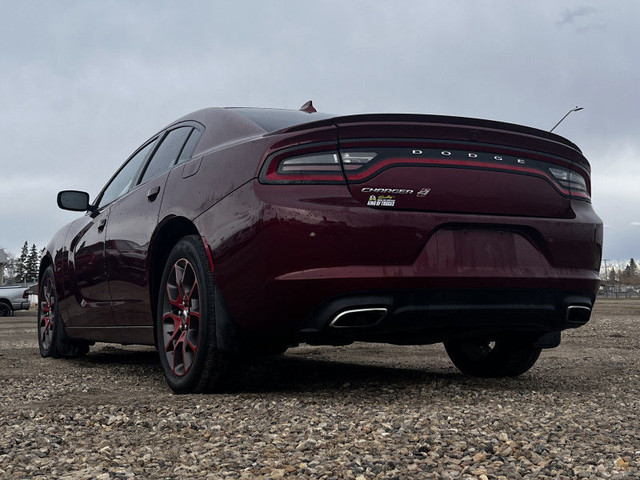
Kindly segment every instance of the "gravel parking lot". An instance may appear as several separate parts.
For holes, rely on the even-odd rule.
[[[176,478],[345,478],[574,479],[590,478],[640,479],[640,301],[599,301],[592,321],[585,328],[565,333],[561,347],[544,352],[536,367],[518,379],[482,380],[463,376],[450,364],[442,346],[403,347],[360,344],[338,348],[305,346],[289,350],[286,355],[240,366],[229,394],[177,396],[169,393],[154,349],[97,344],[85,358],[74,360],[44,360],[38,355],[34,313],[0,319],[0,478],[108,479],[113,478],[171,479]]]

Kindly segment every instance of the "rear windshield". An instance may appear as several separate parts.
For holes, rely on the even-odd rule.
[[[238,113],[252,121],[268,132],[272,132],[293,126],[317,121],[334,117],[334,115],[316,112],[311,114],[305,112],[294,110],[263,109],[245,108],[233,108],[234,112]]]

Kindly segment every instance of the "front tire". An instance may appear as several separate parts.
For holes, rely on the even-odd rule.
[[[86,354],[89,350],[89,346],[86,342],[73,341],[67,338],[58,305],[58,299],[53,269],[50,265],[45,271],[40,281],[38,304],[38,338],[39,350],[42,357],[64,358],[74,358]]]
[[[445,342],[445,348],[450,358],[456,367],[464,373],[472,376],[490,378],[512,377],[520,375],[532,368],[541,353],[541,349],[533,346],[530,339],[513,336],[504,336],[494,340],[484,339],[458,340]]]
[[[223,355],[218,351],[215,316],[215,294],[212,271],[209,265],[207,252],[201,239],[196,236],[189,236],[180,240],[172,250],[166,262],[160,285],[156,319],[156,340],[161,363],[169,386],[176,393],[187,393],[209,391],[220,387],[226,369]]]

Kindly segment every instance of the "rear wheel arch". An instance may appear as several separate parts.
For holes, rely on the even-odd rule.
[[[182,217],[174,217],[161,224],[154,234],[151,244],[151,252],[149,266],[149,280],[148,278],[150,305],[153,319],[154,331],[154,339],[156,338],[155,331],[158,296],[160,283],[165,264],[173,247],[183,238],[190,235],[200,235],[194,224],[186,218]]]
[[[43,257],[40,262],[39,270],[38,275],[38,281],[41,281],[40,280],[44,274],[44,273],[49,266],[53,266],[53,262],[49,253],[47,252]]]
[[[40,284],[45,273],[48,267],[51,267],[55,271],[54,263],[51,257],[49,252],[47,251],[43,256],[40,262],[39,270],[38,275],[38,303],[40,303]]]

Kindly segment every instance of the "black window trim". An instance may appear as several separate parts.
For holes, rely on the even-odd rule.
[[[155,144],[141,164],[142,165],[146,165],[147,161],[155,152],[158,146],[158,141],[161,137],[161,134],[156,134],[146,141],[129,156],[122,164],[105,185],[97,196],[92,205],[98,210],[101,211],[110,204],[128,194],[131,190],[137,186],[137,184],[132,184],[127,192],[123,193],[122,195],[111,202],[98,208],[99,204],[105,191],[124,168],[138,153],[150,144],[155,142]],[[139,178],[141,167],[140,166],[132,178],[136,179]]]
[[[188,125],[176,125],[164,131],[159,137],[157,144],[153,149],[149,156],[145,159],[144,163],[140,169],[137,174],[136,181],[132,188],[136,188],[137,186],[142,184],[142,181],[145,173],[157,151],[171,131],[181,128],[188,128]],[[176,162],[172,164],[174,165],[170,165],[169,170],[174,167]],[[185,144],[188,139],[190,135],[190,133],[185,139]],[[152,177],[145,181],[146,182],[151,180],[156,177]],[[176,158],[176,161],[179,156],[181,149]]]
[[[169,132],[175,129],[183,127],[193,127],[194,129],[187,138],[183,147],[185,146],[191,136],[196,130],[201,137],[206,127],[197,121],[184,121],[170,126],[153,135],[131,154],[122,164],[103,187],[92,204],[94,211],[100,211],[120,198],[125,196],[140,185],[140,182],[150,160],[153,156],[161,143]],[[134,176],[135,182],[130,186],[129,190],[113,201],[98,208],[104,192],[120,172],[134,156],[154,141],[155,144],[141,164]],[[183,149],[181,149],[177,156],[176,160],[171,167],[172,168],[177,164]]]
[[[194,121],[186,121],[176,125],[173,125],[169,128],[173,129],[182,126],[190,126],[194,128],[194,129],[186,140],[184,145],[180,152],[179,152],[174,166],[180,163],[183,163],[189,160],[189,159],[184,160],[183,162],[179,162],[183,150],[189,141],[192,135],[197,134],[198,136],[198,142],[207,127],[198,122]],[[191,158],[193,154],[191,151],[190,158]],[[197,141],[196,144],[197,147]]]
[[[179,128],[190,127],[199,132],[201,136],[205,127],[198,122],[192,121],[186,121],[172,125],[159,133],[159,137],[158,142],[149,155],[145,160],[143,165],[137,174],[136,183],[132,187],[130,191],[140,185],[141,185],[142,179],[146,170],[157,150],[159,148],[166,137],[170,132]],[[178,164],[182,151],[193,133],[193,130],[186,138],[181,150],[178,153],[176,159],[169,169],[169,171]]]

